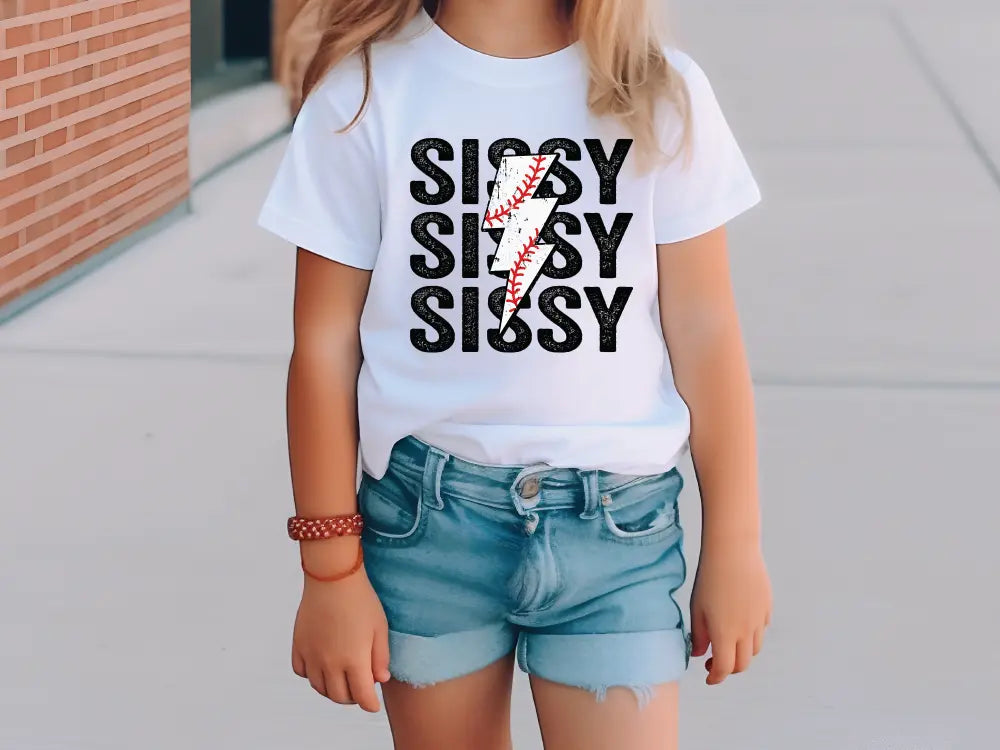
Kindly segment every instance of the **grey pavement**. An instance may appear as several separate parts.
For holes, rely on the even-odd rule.
[[[865,2],[688,0],[679,6],[680,41],[707,70],[764,189],[766,203],[732,225],[733,271],[757,385],[766,548],[777,605],[763,653],[748,672],[710,689],[698,660],[682,683],[681,748],[760,750],[994,750],[1000,731],[1000,644],[993,632],[1000,610],[994,586],[1000,563],[995,465],[1000,419],[1000,294],[1000,93],[1000,9],[993,0]],[[203,183],[193,195],[194,213],[0,328],[0,750],[388,748],[385,717],[333,705],[315,695],[289,669],[288,647],[300,576],[293,546],[278,532],[291,506],[285,451],[283,389],[290,343],[293,250],[254,227],[255,213],[284,144],[276,143]],[[540,747],[526,681],[519,673],[515,691],[514,744],[520,750]],[[689,560],[698,553],[698,506],[693,480],[681,501]]]

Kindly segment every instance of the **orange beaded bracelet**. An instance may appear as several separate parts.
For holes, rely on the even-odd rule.
[[[360,535],[364,525],[363,519],[360,513],[346,515],[317,518],[307,518],[300,516],[293,516],[288,519],[287,526],[288,534],[291,539],[297,541],[305,541],[327,539],[335,536],[352,535]]]

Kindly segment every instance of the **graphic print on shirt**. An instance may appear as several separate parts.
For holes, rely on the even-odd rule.
[[[502,156],[482,226],[483,230],[503,228],[504,230],[491,266],[492,271],[507,271],[508,276],[506,293],[499,331],[503,333],[513,315],[518,309],[552,252],[553,245],[545,244],[540,234],[559,201],[557,197],[542,198],[536,196],[539,187],[557,159],[556,155],[531,154],[527,156]]]
[[[622,137],[606,144],[597,138],[551,138],[534,147],[516,137],[500,138],[482,146],[478,138],[465,138],[453,144],[444,138],[428,137],[414,142],[410,158],[419,175],[410,181],[410,195],[418,207],[410,225],[415,247],[409,255],[410,269],[420,282],[409,300],[417,325],[409,330],[411,346],[432,355],[459,347],[463,353],[478,353],[484,346],[501,353],[518,353],[533,345],[551,353],[567,353],[588,345],[598,352],[616,352],[619,328],[634,287],[628,285],[611,286],[618,277],[618,255],[634,213],[617,210],[619,180],[634,141]]]

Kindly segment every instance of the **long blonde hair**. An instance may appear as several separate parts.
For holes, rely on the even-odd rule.
[[[595,115],[618,117],[632,133],[639,149],[647,154],[661,151],[656,114],[663,101],[673,105],[683,118],[683,136],[679,147],[687,143],[690,126],[690,103],[684,82],[665,57],[662,30],[650,4],[656,0],[559,0],[588,56],[590,76],[588,106]],[[371,93],[371,45],[397,35],[423,6],[433,17],[439,3],[435,0],[307,0],[289,29],[279,62],[279,78],[292,93],[293,114],[331,68],[350,54],[360,52],[364,71],[364,99],[349,128],[361,118]]]

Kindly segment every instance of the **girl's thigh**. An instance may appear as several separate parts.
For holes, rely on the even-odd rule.
[[[513,652],[474,673],[427,686],[416,687],[393,679],[382,686],[382,693],[396,750],[507,750],[511,749],[510,722],[511,691],[514,659]]]
[[[530,681],[545,750],[676,750],[678,743],[678,685],[676,681],[655,686],[651,700],[641,707],[632,691],[624,687],[611,687],[602,701],[597,701],[592,691],[549,681],[532,675]]]

